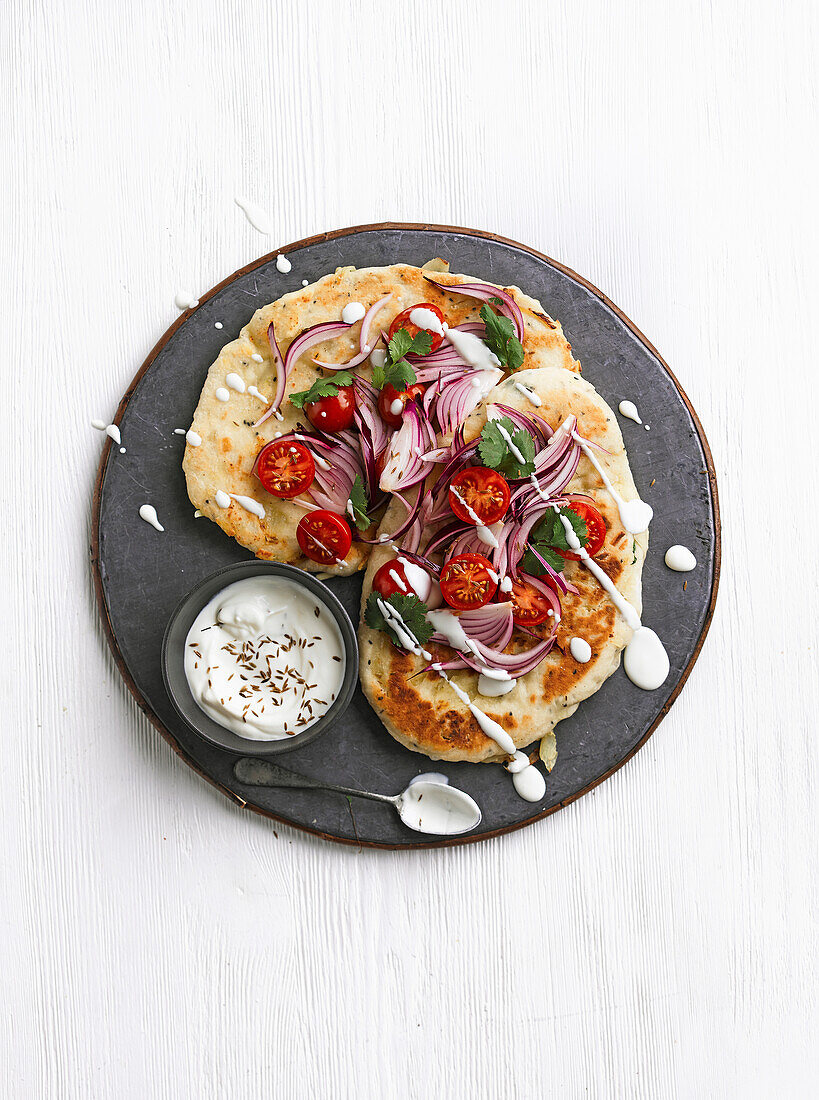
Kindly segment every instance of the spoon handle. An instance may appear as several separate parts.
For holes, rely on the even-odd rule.
[[[242,758],[234,765],[234,775],[242,785],[268,787],[283,787],[305,789],[326,790],[395,805],[394,797],[342,786],[308,777],[284,768],[269,761],[250,758]]]

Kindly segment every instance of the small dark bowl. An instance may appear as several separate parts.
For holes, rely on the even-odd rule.
[[[228,566],[208,576],[185,597],[173,613],[168,623],[162,644],[161,661],[165,687],[177,712],[193,730],[206,740],[230,752],[246,756],[268,757],[302,747],[313,741],[345,711],[353,695],[358,681],[358,648],[356,632],[346,610],[324,583],[312,575],[294,567],[282,564],[253,560]],[[191,693],[184,669],[184,647],[189,630],[202,608],[223,589],[234,582],[259,575],[283,577],[306,588],[326,606],[338,624],[346,655],[345,672],[339,693],[327,711],[312,725],[302,732],[280,740],[266,741],[243,738],[211,719],[198,705]]]

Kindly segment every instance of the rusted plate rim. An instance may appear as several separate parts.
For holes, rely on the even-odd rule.
[[[236,804],[285,825],[333,842],[354,846],[393,850],[408,850],[450,847],[478,842],[523,828],[554,813],[591,791],[627,763],[652,735],[678,696],[699,655],[712,620],[719,584],[721,564],[721,529],[717,482],[711,451],[700,421],[686,393],[659,352],[636,326],[603,292],[571,269],[539,251],[506,237],[469,228],[431,224],[386,222],[356,226],[323,233],[278,248],[236,271],[198,298],[203,304],[239,278],[275,260],[276,256],[318,243],[360,233],[385,230],[410,230],[460,234],[500,243],[530,254],[566,275],[602,301],[628,328],[660,363],[674,384],[694,423],[704,455],[712,500],[714,528],[714,569],[711,593],[702,630],[694,650],[670,697],[643,737],[621,761],[572,796],[522,822],[476,836],[418,843],[393,845],[334,836],[290,821],[278,815],[248,803],[200,769],[150,707],[130,674],[115,637],[105,599],[99,565],[99,529],[101,490],[112,444],[109,438],[103,450],[93,492],[92,515],[91,564],[96,593],[106,637],[121,675],[140,708],[177,754],[196,772]],[[119,404],[114,422],[119,424],[133,392],[167,342],[192,313],[189,309],[183,313],[158,341],[134,377]]]

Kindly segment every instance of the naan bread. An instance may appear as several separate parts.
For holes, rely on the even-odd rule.
[[[270,399],[275,392],[276,374],[266,334],[272,320],[283,356],[294,337],[319,322],[338,321],[345,304],[357,301],[368,307],[389,292],[394,296],[375,319],[373,333],[387,329],[393,318],[404,309],[425,300],[439,306],[453,326],[479,318],[480,302],[439,290],[426,281],[424,269],[401,264],[382,268],[342,268],[306,288],[288,294],[258,310],[236,339],[226,346],[208,372],[191,427],[202,439],[201,447],[186,447],[183,464],[191,504],[259,558],[294,564],[314,572],[348,574],[365,567],[371,547],[355,542],[343,565],[330,567],[319,565],[303,557],[296,541],[296,527],[305,510],[267,494],[251,472],[258,451],[278,433],[286,433],[299,426],[308,427],[305,416],[285,398],[281,408],[283,421],[271,417],[258,429],[253,426],[267,407],[257,398],[231,390],[228,402],[219,401],[215,394],[232,372]],[[559,323],[548,317],[540,304],[515,287],[507,287],[524,314],[526,361],[579,371]],[[313,357],[341,363],[357,352],[360,326],[355,324],[348,335],[311,348],[296,363],[288,381],[287,394],[307,389],[323,372],[312,363]],[[265,518],[257,517],[233,500],[225,510],[216,505],[215,494],[219,490],[252,498],[264,506]],[[440,260],[426,266],[439,283],[477,282],[474,277],[449,274]],[[356,369],[369,377],[369,365]]]
[[[581,562],[567,562],[564,573],[581,594],[561,596],[563,615],[557,638],[558,645],[535,670],[520,678],[512,692],[497,698],[484,698],[477,693],[477,673],[465,670],[452,673],[452,679],[492,718],[502,725],[520,749],[550,732],[559,721],[573,713],[580,702],[593,694],[618,666],[621,652],[632,633],[602,587]],[[433,672],[417,675],[426,662],[393,646],[385,633],[368,628],[363,619],[359,630],[361,683],[365,694],[393,737],[408,748],[436,759],[479,762],[497,761],[504,756],[495,742],[483,734],[474,718],[443,679]],[[619,427],[612,411],[591,384],[572,371],[553,365],[520,371],[494,389],[485,404],[502,403],[529,414],[535,412],[556,429],[569,413],[578,416],[578,433],[606,448],[611,454],[598,456],[614,485],[626,500],[638,498]],[[647,533],[634,537],[624,532],[615,504],[588,459],[583,456],[567,491],[588,494],[605,518],[608,530],[605,546],[596,559],[624,595],[640,612],[642,567],[648,543]],[[362,616],[375,572],[393,553],[388,548],[377,547],[370,558],[363,585]],[[585,639],[593,649],[590,662],[581,665],[570,655],[569,644],[574,635]],[[471,415],[465,427],[465,441],[475,439],[486,421],[485,405]],[[381,533],[393,531],[404,512],[394,501],[381,523]],[[539,395],[543,405],[536,409],[512,384],[519,381]]]

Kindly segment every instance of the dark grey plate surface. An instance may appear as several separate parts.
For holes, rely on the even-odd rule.
[[[557,263],[514,242],[469,230],[429,226],[379,225],[339,231],[282,249],[293,263],[290,274],[279,273],[273,252],[202,296],[198,309],[180,319],[158,343],[124,397],[117,415],[127,453],[106,442],[95,491],[92,558],[103,620],[120,670],[140,705],[185,761],[239,803],[331,839],[393,847],[417,847],[440,843],[407,830],[388,807],[321,792],[241,788],[231,774],[235,756],[200,739],[178,716],[164,689],[160,658],[163,633],[173,609],[192,587],[219,567],[252,557],[207,519],[195,519],[180,465],[185,441],[173,428],[189,426],[209,366],[260,306],[343,265],[377,266],[399,262],[421,265],[435,255],[449,260],[453,271],[523,288],[560,320],[587,377],[614,409],[624,397],[635,401],[650,431],[620,417],[637,488],[654,509],[649,555],[643,572],[644,622],[660,634],[670,655],[671,673],[662,689],[646,693],[631,685],[621,668],[558,729],[559,756],[541,805],[521,801],[501,767],[434,763],[399,746],[386,732],[358,688],[344,716],[313,743],[278,758],[285,766],[342,784],[395,794],[421,771],[441,770],[479,802],[484,820],[472,836],[444,843],[461,843],[525,825],[581,795],[621,765],[649,736],[676,697],[701,647],[713,610],[719,570],[719,518],[714,474],[707,443],[692,408],[662,360],[628,320],[595,288]],[[678,541],[690,546],[698,560],[697,570],[685,575],[671,573],[662,562],[665,548]],[[333,590],[356,622],[362,575],[330,582]],[[138,517],[143,503],[153,503],[166,529],[162,535]]]

